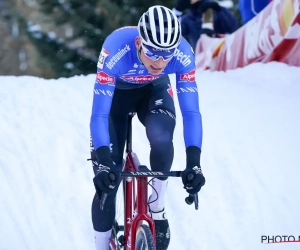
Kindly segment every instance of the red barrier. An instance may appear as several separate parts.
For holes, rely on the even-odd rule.
[[[209,69],[213,71],[224,71],[245,66],[255,62],[261,62],[266,63],[272,61],[277,61],[286,63],[290,65],[300,66],[300,0],[273,0],[266,8],[250,21],[235,32],[222,38],[211,38],[203,34],[197,44],[195,53],[196,57],[196,68],[204,70]]]

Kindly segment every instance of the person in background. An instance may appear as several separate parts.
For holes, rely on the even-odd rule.
[[[192,5],[199,1],[200,0],[177,0],[176,3],[175,7],[172,9],[173,11],[177,16],[180,19],[184,12],[186,10],[192,7]],[[233,8],[234,5],[232,0],[216,0],[220,6],[225,8],[229,9]]]
[[[95,176],[93,180],[96,191],[92,205],[92,219],[94,230],[96,250],[108,250],[112,227],[115,216],[115,199],[120,177],[118,173],[122,170],[124,149],[126,138],[127,117],[129,113],[136,112],[139,120],[145,127],[145,133],[150,143],[150,166],[153,171],[170,171],[174,157],[173,136],[176,121],[176,117],[172,86],[168,75],[176,73],[176,91],[183,122],[183,130],[182,135],[185,142],[185,152],[181,153],[187,158],[182,174],[183,187],[191,194],[198,193],[205,183],[205,178],[200,167],[200,158],[202,143],[202,119],[199,109],[199,101],[195,73],[195,58],[190,44],[182,36],[180,23],[174,12],[163,6],[157,5],[149,8],[141,17],[137,26],[122,27],[112,32],[105,40],[98,61],[90,123],[91,137],[91,158]],[[155,178],[152,182],[152,193],[149,199],[149,213],[155,222],[156,240],[156,249],[161,250],[167,249],[170,241],[170,226],[166,215],[165,200],[168,178]],[[100,198],[103,192],[108,194],[103,210],[100,210]],[[187,176],[191,173],[195,176],[192,181],[188,181]],[[110,180],[110,172],[117,176],[115,181]]]
[[[216,37],[223,36],[226,34],[230,34],[237,30],[239,26],[238,23],[237,18],[232,14],[230,10],[220,5],[221,2],[225,3],[225,1],[198,0],[192,0],[193,2],[178,0],[177,4],[173,11],[177,16],[180,15],[181,24],[182,28],[182,35],[187,38],[194,50],[201,34],[207,34],[207,35]],[[178,12],[178,9],[182,10],[185,8],[189,8],[189,13],[182,15]]]
[[[241,14],[243,24],[245,24],[249,21],[265,8],[272,0],[239,0],[239,10]]]

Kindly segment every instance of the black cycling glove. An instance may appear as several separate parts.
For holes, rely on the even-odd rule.
[[[99,169],[98,167],[97,173],[93,179],[94,184],[98,195],[99,195],[103,192],[109,194],[111,194],[117,191],[116,188],[118,185],[120,177],[118,172],[117,172],[111,159],[109,147],[105,146],[100,146],[102,147],[97,148],[96,153],[98,165]]]
[[[201,187],[205,184],[205,178],[203,175],[200,164],[200,159],[201,149],[195,146],[191,146],[186,149],[186,154],[187,160],[186,169],[183,171],[181,176],[184,187],[187,191],[187,192],[191,194],[195,194],[200,191]]]

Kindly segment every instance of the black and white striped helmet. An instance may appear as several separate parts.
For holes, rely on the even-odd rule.
[[[180,22],[174,13],[169,9],[163,6],[157,5],[149,8],[148,11],[143,14],[140,19],[138,25],[138,30],[143,44],[159,49],[165,50],[170,49],[176,48],[179,44],[181,39],[181,27]]]

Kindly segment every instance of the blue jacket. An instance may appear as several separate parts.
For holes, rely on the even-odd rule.
[[[262,10],[269,4],[270,0],[239,0],[239,10],[241,14],[243,24],[247,23],[250,20],[258,13]]]

